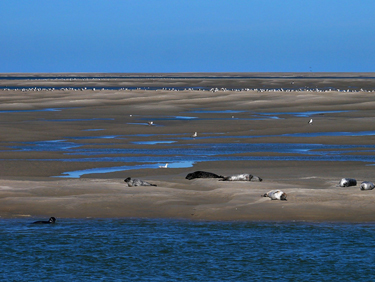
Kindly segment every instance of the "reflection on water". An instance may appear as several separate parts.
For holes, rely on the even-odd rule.
[[[310,137],[329,136],[371,136],[375,135],[375,131],[361,131],[359,132],[321,132],[307,133],[303,133],[283,134],[279,136],[294,137]]]
[[[136,142],[132,142],[132,144],[148,145],[161,144],[169,144],[177,142],[178,141],[140,141]]]
[[[154,164],[142,164],[130,166],[121,166],[113,167],[95,168],[68,172],[64,172],[62,175],[53,177],[68,178],[78,178],[84,175],[90,174],[105,173],[115,172],[119,171],[134,170],[150,168],[159,168],[159,166],[166,164],[164,163],[158,163]],[[168,163],[168,168],[181,168],[192,167],[194,163],[194,161],[180,161],[182,162],[178,162]]]
[[[71,108],[45,108],[43,109],[24,110],[0,110],[0,113],[15,113],[32,112],[51,112],[62,111],[64,109],[73,109]]]
[[[201,109],[203,110],[195,110],[187,112],[189,113],[211,113],[209,114],[216,113],[242,113],[246,111],[230,110],[220,110],[222,111],[205,110]]]
[[[115,140],[124,140],[122,136],[80,137],[73,137],[62,140],[31,142],[24,142],[8,146],[12,151],[35,152],[58,152],[70,157],[66,158],[62,157],[54,159],[28,159],[32,161],[88,162],[119,162],[125,165],[102,168],[97,168],[74,172],[67,172],[65,177],[78,177],[84,174],[120,171],[132,169],[153,168],[169,163],[169,168],[184,167],[190,167],[194,162],[213,161],[240,161],[253,160],[276,161],[280,160],[285,161],[357,161],[371,163],[375,163],[375,145],[336,145],[301,143],[231,143],[224,142],[220,143],[194,143],[194,140],[186,144],[178,142],[182,140],[193,140],[190,138],[167,135],[166,137],[174,140],[147,141],[138,141],[127,143],[135,145],[123,149],[123,143],[85,143],[84,140],[91,140],[95,138],[111,138]],[[205,138],[224,138],[228,136],[214,135]],[[137,165],[126,165],[128,162]],[[146,146],[157,144],[159,146]],[[79,139],[79,143],[74,141]]]
[[[71,122],[88,121],[107,121],[114,120],[114,118],[89,118],[87,119],[41,119],[38,121],[53,122]]]
[[[292,115],[298,117],[310,117],[316,115],[321,115],[335,113],[339,113],[348,112],[350,111],[306,111],[304,112],[281,112],[263,113],[256,113],[259,115],[263,115],[267,116],[271,115],[273,116],[288,115]]]

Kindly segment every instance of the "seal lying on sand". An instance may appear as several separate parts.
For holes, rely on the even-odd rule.
[[[227,176],[220,180],[223,181],[262,181],[262,178],[255,176],[254,176],[250,174],[238,174],[240,175]]]
[[[249,181],[254,177],[250,174],[240,174],[238,175],[228,176],[223,178],[222,181]]]
[[[184,178],[190,180],[197,178],[224,178],[224,176],[218,175],[214,173],[202,171],[195,171],[195,172],[187,174],[188,175]]]
[[[47,221],[36,221],[31,224],[54,224],[56,220],[55,217],[49,217],[51,218]]]
[[[127,183],[129,187],[136,186],[157,186],[157,185],[149,183],[145,181],[135,178],[128,177],[123,181]]]
[[[252,177],[251,181],[257,181],[261,182],[263,179],[257,176],[254,176],[253,174],[253,179]]]
[[[371,182],[367,181],[363,181],[360,186],[360,190],[370,190],[374,189],[374,184]]]
[[[342,180],[341,178],[340,184],[339,182],[340,187],[344,187],[355,186],[357,185],[357,181],[355,179],[349,178],[343,178]]]
[[[268,192],[261,196],[266,197],[272,198],[270,199],[272,200],[286,200],[287,194],[280,190],[272,190]]]

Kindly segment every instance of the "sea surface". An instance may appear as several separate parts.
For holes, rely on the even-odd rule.
[[[375,277],[375,224],[280,222],[229,222],[146,219],[58,219],[56,224],[30,224],[38,218],[0,219],[0,237],[1,243],[0,281],[374,281]]]

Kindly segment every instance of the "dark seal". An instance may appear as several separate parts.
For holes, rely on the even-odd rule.
[[[202,171],[195,171],[195,172],[187,174],[188,175],[184,178],[190,180],[197,178],[224,178],[224,176],[218,175],[214,173]]]
[[[31,224],[54,224],[56,222],[56,218],[54,217],[49,217],[51,218],[47,221],[36,221]]]

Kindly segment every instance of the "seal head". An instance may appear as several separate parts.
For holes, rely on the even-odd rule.
[[[36,221],[32,223],[34,224],[54,224],[56,222],[56,218],[54,217],[50,217],[48,221]]]

